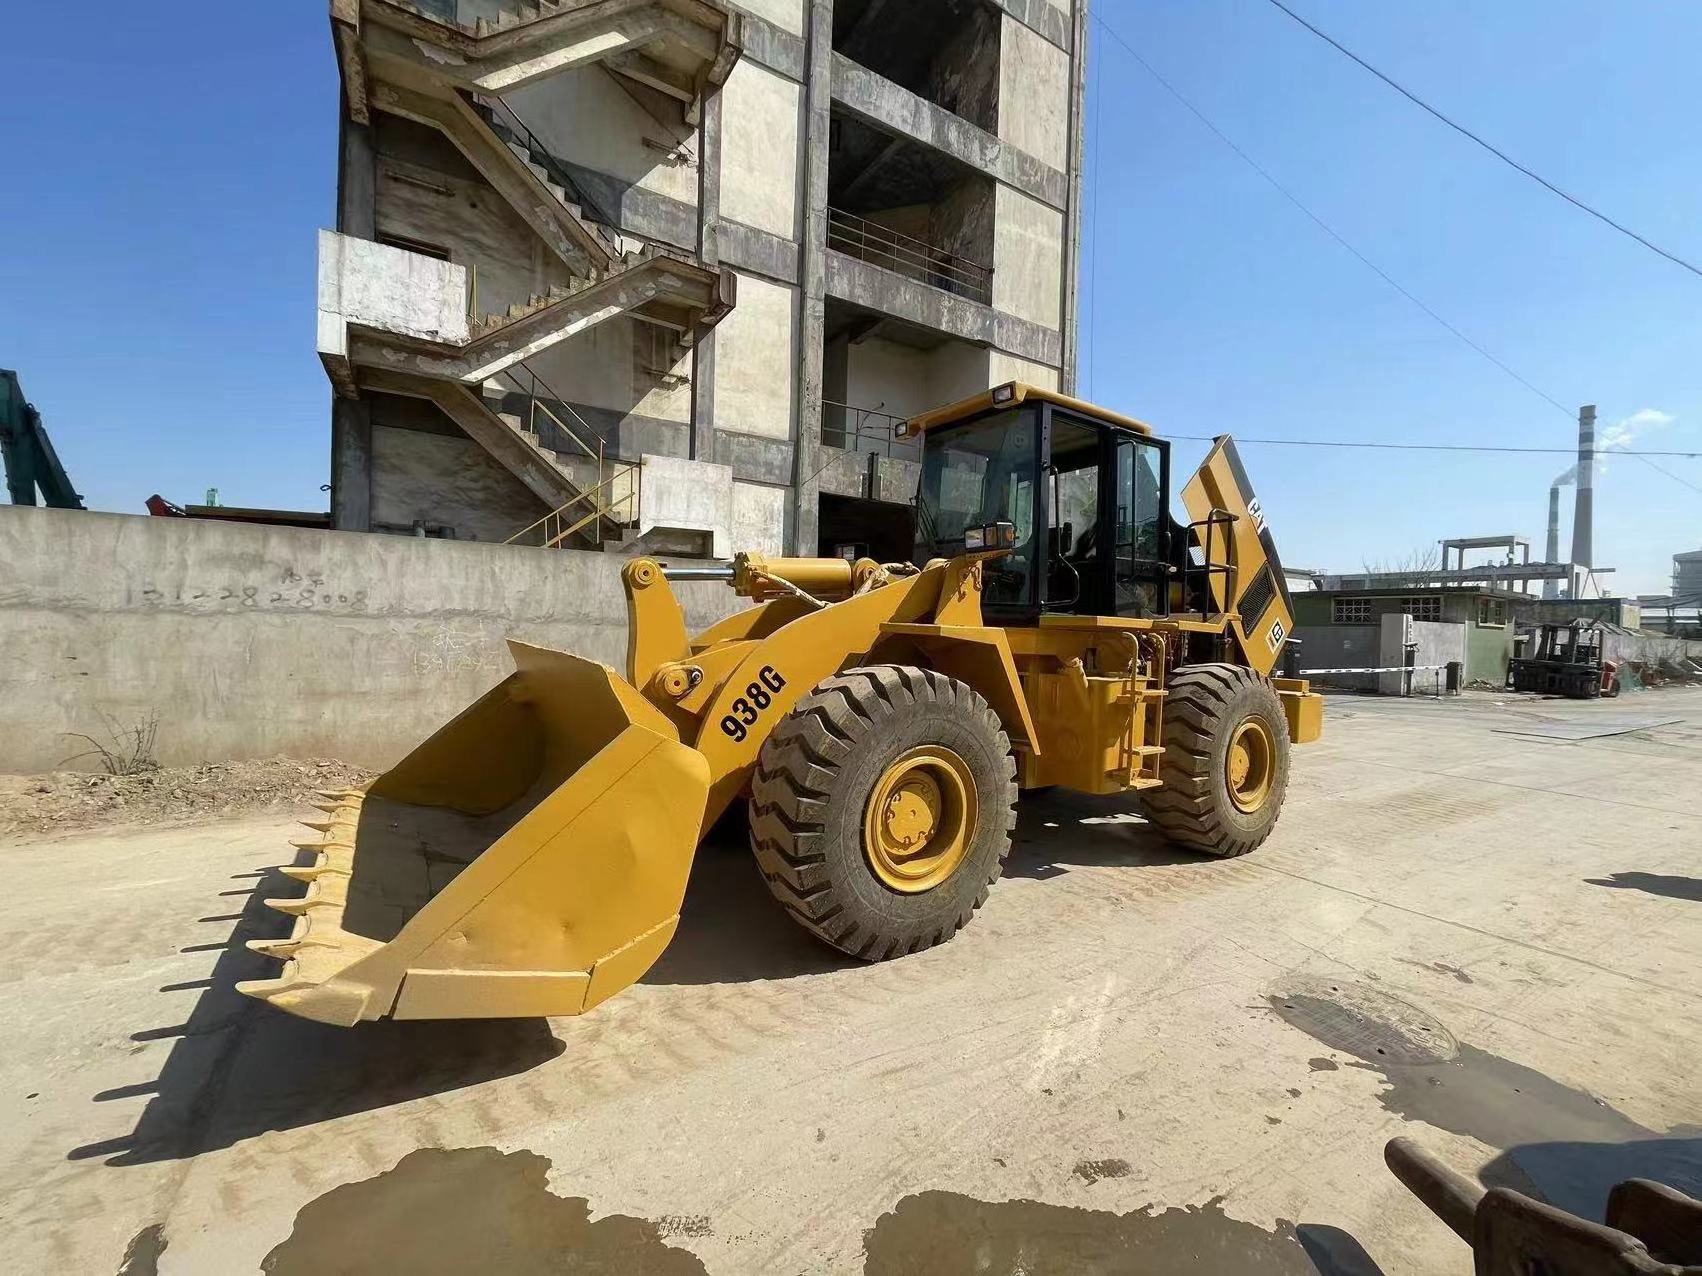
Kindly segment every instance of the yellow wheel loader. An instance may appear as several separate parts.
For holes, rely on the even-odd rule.
[[[1170,841],[1211,855],[1244,855],[1268,837],[1284,798],[1292,746],[1320,735],[1322,701],[1301,681],[1272,676],[1293,618],[1273,540],[1229,438],[1221,438],[1181,493],[1186,523],[1169,514],[1169,447],[1141,423],[1057,394],[1014,383],[904,423],[899,433],[922,442],[915,560],[901,564],[739,555],[729,567],[633,560],[622,571],[630,618],[626,674],[569,654],[511,643],[517,671],[363,790],[328,794],[309,866],[284,870],[308,884],[303,897],[268,901],[296,919],[291,936],[250,945],[284,961],[279,976],[237,986],[294,1014],[344,1026],[364,1020],[580,1014],[642,977],[672,939],[698,841],[732,803],[747,802],[754,860],[779,904],[825,943],[866,960],[887,959],[942,943],[970,920],[1007,858],[1019,792],[1057,786],[1094,794],[1129,793]],[[754,605],[690,636],[669,581],[721,579]]]

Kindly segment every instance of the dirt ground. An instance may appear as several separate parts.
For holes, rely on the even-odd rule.
[[[1052,795],[1025,806],[1009,868],[970,927],[944,947],[875,967],[837,958],[780,916],[738,845],[701,851],[674,946],[639,984],[580,1019],[320,1027],[235,995],[231,983],[276,969],[242,942],[288,928],[261,900],[301,890],[276,873],[297,833],[279,813],[9,839],[0,914],[0,1271],[247,1272],[910,1272],[1406,1275],[1471,1271],[1467,1250],[1382,1167],[1385,1141],[1408,1134],[1459,1168],[1593,1214],[1613,1181],[1641,1173],[1702,1193],[1702,866],[1702,691],[1669,690],[1604,702],[1330,700],[1325,740],[1300,751],[1282,824],[1254,856],[1224,863],[1169,849],[1123,803]],[[1672,726],[1573,740],[1504,732],[1620,722],[1629,715],[1679,718]]]
[[[76,830],[120,823],[140,825],[192,822],[280,809],[292,811],[310,802],[317,790],[347,788],[364,782],[372,773],[335,760],[272,759],[149,770],[124,775],[63,771],[37,776],[0,775],[0,837]]]

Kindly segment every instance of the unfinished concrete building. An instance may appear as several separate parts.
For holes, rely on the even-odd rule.
[[[1073,387],[1085,2],[1072,0],[331,0],[332,31],[343,84],[337,226],[320,235],[318,348],[333,385],[331,509],[338,529],[723,556],[737,549],[907,557],[915,455],[892,437],[897,419],[1010,379]]]

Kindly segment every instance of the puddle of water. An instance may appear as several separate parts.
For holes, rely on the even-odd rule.
[[[1589,1092],[1563,1084],[1531,1067],[1457,1041],[1447,1029],[1418,1008],[1370,988],[1338,981],[1325,996],[1310,982],[1300,992],[1269,997],[1269,1005],[1284,1020],[1333,1048],[1365,1061],[1348,1066],[1378,1072],[1385,1086],[1378,1097],[1382,1107],[1410,1120],[1469,1137],[1503,1152],[1482,1171],[1483,1180],[1516,1188],[1588,1218],[1600,1219],[1610,1187],[1629,1177],[1651,1177],[1696,1196],[1702,1188],[1702,1128],[1683,1127],[1663,1132],[1645,1127]]]
[[[658,1223],[616,1214],[590,1221],[587,1199],[558,1197],[547,1188],[548,1158],[527,1152],[504,1154],[494,1147],[417,1150],[379,1176],[333,1189],[302,1207],[290,1236],[265,1256],[261,1269],[272,1276],[323,1276],[327,1272],[400,1271],[419,1273],[557,1273],[566,1270],[662,1276],[704,1276],[705,1267],[693,1253],[666,1244]]]
[[[1329,1047],[1378,1064],[1420,1064],[1450,1060],[1458,1051],[1458,1042],[1442,1023],[1414,1004],[1374,988],[1342,980],[1326,981],[1296,980],[1285,994],[1268,996],[1267,1003],[1278,1016]]]
[[[1152,1212],[1151,1207],[1126,1214],[1061,1207],[1028,1200],[989,1202],[950,1192],[932,1191],[906,1197],[864,1234],[865,1276],[911,1276],[919,1272],[973,1272],[987,1276],[1222,1276],[1227,1273],[1258,1273],[1262,1276],[1314,1276],[1317,1270],[1288,1220],[1278,1220],[1274,1232],[1226,1216],[1217,1197],[1202,1206]]]

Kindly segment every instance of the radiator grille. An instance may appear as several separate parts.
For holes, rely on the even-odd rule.
[[[1267,563],[1255,577],[1252,583],[1243,593],[1239,606],[1243,630],[1250,632],[1256,627],[1271,603],[1276,593],[1274,578]]]

